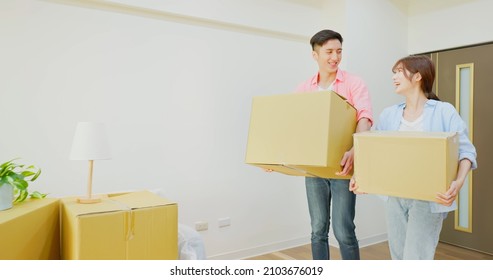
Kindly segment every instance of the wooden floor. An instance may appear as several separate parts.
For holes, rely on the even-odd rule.
[[[439,242],[435,256],[435,260],[493,260],[493,255],[487,254]],[[258,256],[247,259],[249,260],[312,260],[310,244],[306,245]],[[390,255],[387,242],[380,243],[365,247],[360,249],[360,255],[362,260],[390,260]],[[339,249],[334,247],[330,247],[331,259],[340,260],[340,256]]]

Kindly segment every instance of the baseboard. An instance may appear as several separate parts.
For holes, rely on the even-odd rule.
[[[310,236],[307,236],[275,243],[269,244],[247,249],[210,256],[207,257],[208,260],[239,260],[283,250],[299,246],[305,245],[310,243]],[[382,242],[387,241],[387,233],[380,234],[363,238],[359,240],[360,249],[361,248]],[[329,241],[330,245],[339,248],[338,243],[333,236],[329,236]]]
[[[376,244],[387,241],[388,239],[387,233],[381,233],[383,234],[378,234],[373,236],[367,237],[360,240],[359,239],[359,244],[361,248]]]
[[[388,240],[387,233],[383,233],[376,235],[372,236],[363,238],[358,240],[359,246],[361,248],[362,248],[379,243],[383,242]],[[334,236],[329,236],[329,244],[332,246],[339,248],[338,242],[336,240]]]
[[[209,260],[238,260],[245,259],[256,256],[262,255],[295,247],[305,245],[310,243],[310,236],[302,237],[290,240],[283,241],[275,243],[268,244],[256,247],[242,250],[209,256],[206,258]]]

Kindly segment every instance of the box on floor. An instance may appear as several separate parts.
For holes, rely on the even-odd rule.
[[[62,259],[112,259],[116,260],[129,259],[178,259],[178,208],[176,203],[167,200],[147,191],[140,191],[127,193],[110,195],[99,203],[91,204],[78,204],[76,198],[67,198],[61,199]]]

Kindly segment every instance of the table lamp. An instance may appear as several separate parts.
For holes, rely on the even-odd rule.
[[[111,157],[109,146],[106,135],[105,125],[103,123],[93,122],[79,122],[77,125],[73,140],[70,156],[71,160],[89,160],[89,173],[87,191],[87,196],[85,197],[78,198],[77,202],[87,204],[100,202],[101,199],[92,195],[92,185],[93,161],[96,160],[110,159]]]

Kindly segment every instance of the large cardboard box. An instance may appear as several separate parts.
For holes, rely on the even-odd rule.
[[[447,191],[452,181],[456,178],[458,167],[458,133],[438,132],[406,132],[368,131],[354,134],[354,173],[355,179],[360,191],[368,193],[430,201],[434,201],[438,192],[443,193]]]
[[[18,204],[14,204],[13,208],[6,210],[0,212],[0,259],[7,260],[38,260],[60,259],[59,230],[59,199],[53,198],[46,198],[42,199],[30,199]]]
[[[329,178],[348,178],[352,176],[338,176],[334,173],[341,171],[340,162],[345,152],[352,148],[352,135],[355,131],[356,125],[356,110],[343,97],[332,91],[321,92],[284,94],[268,96],[259,96],[253,98],[246,156],[246,163],[290,175]]]
[[[61,215],[62,259],[79,259],[94,260],[109,259],[113,260],[140,259],[146,260],[153,259],[178,259],[178,239],[177,204],[167,200],[147,191],[110,195],[99,203],[91,204],[80,204],[76,202],[76,198],[65,198],[61,200]]]

